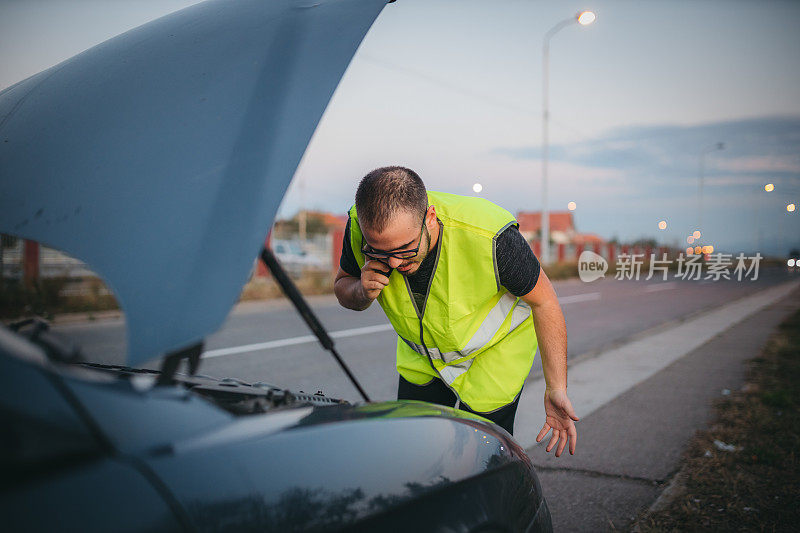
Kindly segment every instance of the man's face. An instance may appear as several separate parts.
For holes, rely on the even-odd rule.
[[[435,219],[435,214],[429,206],[422,228],[418,215],[404,210],[399,212],[394,215],[382,232],[378,233],[365,226],[361,228],[365,243],[371,249],[385,251],[400,252],[404,250],[412,250],[419,245],[419,249],[415,257],[408,259],[388,257],[379,260],[404,275],[410,275],[415,273],[429,252],[431,240],[428,226],[431,219]]]

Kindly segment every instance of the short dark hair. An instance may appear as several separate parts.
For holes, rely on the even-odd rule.
[[[427,210],[428,204],[426,189],[419,175],[412,170],[402,166],[388,166],[376,169],[367,174],[361,181],[356,192],[355,202],[359,223],[366,226],[375,231],[380,232],[384,230],[388,222],[398,211],[405,210],[418,215],[421,222]]]

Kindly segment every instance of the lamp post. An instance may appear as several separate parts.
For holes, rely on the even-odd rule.
[[[757,192],[758,196],[755,201],[755,224],[757,251],[761,251],[762,243],[762,234],[760,228],[760,212],[762,209],[762,196],[758,192],[762,190],[760,185]],[[768,183],[763,186],[763,191],[767,193],[775,193],[772,195],[788,194],[790,197],[797,194],[800,190],[796,188],[781,185],[777,186],[773,183]],[[780,241],[774,241],[779,243],[782,248],[784,245],[784,217],[780,225]],[[785,205],[785,212],[790,213],[794,212],[797,206],[793,203],[789,203]],[[769,196],[768,194],[763,196]]]
[[[570,18],[561,21],[552,27],[545,35],[543,41],[543,92],[542,121],[542,210],[541,237],[541,261],[546,264],[550,260],[549,237],[549,211],[547,203],[548,197],[548,149],[549,95],[549,55],[550,39],[559,31],[565,27],[574,23],[586,26],[596,21],[596,15],[590,11],[583,11]]]
[[[723,150],[725,147],[724,143],[719,142],[714,145],[702,151],[699,158],[698,181],[698,219],[697,230],[703,232],[702,227],[703,196],[703,186],[705,162],[705,157],[710,153],[719,150]]]
[[[755,200],[755,210],[756,214],[755,219],[756,243],[756,252],[760,252],[762,248],[762,238],[760,228],[760,218],[761,200],[762,196],[760,193],[762,187],[759,186],[756,192],[757,196]],[[767,193],[774,191],[774,183],[767,183],[763,187],[763,191]]]

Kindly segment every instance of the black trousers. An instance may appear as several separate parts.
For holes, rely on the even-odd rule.
[[[399,376],[397,400],[418,400],[454,408],[457,398],[455,393],[451,390],[439,379],[435,378],[426,385],[416,385]],[[513,434],[514,420],[519,400],[519,394],[513,402],[491,413],[481,413],[472,410],[462,403],[459,409],[477,414],[504,428],[508,433]]]

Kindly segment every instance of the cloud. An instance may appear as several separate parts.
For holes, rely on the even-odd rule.
[[[613,169],[629,177],[632,184],[665,181],[675,185],[695,184],[698,177],[701,154],[706,152],[704,174],[709,186],[714,186],[714,177],[746,176],[754,185],[763,178],[798,182],[800,178],[800,117],[764,117],[688,126],[675,125],[631,126],[617,129],[590,140],[550,146],[549,160],[598,169]],[[492,152],[516,159],[541,159],[541,147],[498,147]],[[711,149],[719,142],[724,143],[724,150],[716,151]]]
[[[766,117],[693,125],[665,125],[629,126],[609,131],[592,139],[552,145],[550,149],[551,194],[559,205],[569,198],[578,200],[581,230],[630,239],[642,235],[658,235],[678,244],[700,223],[716,245],[731,248],[752,247],[756,240],[755,220],[764,236],[764,244],[768,251],[780,252],[796,241],[798,218],[785,217],[785,204],[800,195],[800,116]],[[542,157],[539,146],[504,146],[492,150],[492,155],[512,161],[532,163]],[[698,189],[701,157],[704,163],[703,198],[701,203]],[[663,217],[669,221],[668,231],[655,233],[656,222]],[[775,184],[775,193],[768,195],[761,189],[768,181]],[[724,150],[712,149],[720,142],[724,143]],[[700,204],[703,210],[702,218],[697,214]]]

